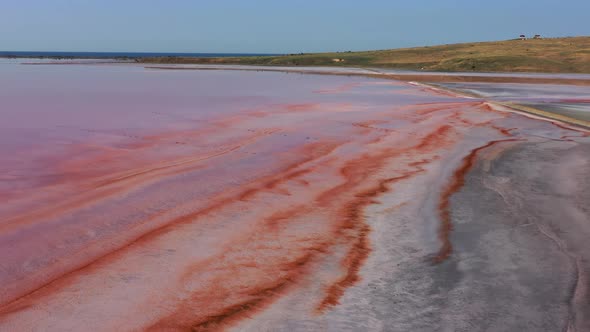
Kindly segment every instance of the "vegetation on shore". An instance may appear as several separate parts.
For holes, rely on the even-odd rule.
[[[172,57],[146,58],[136,59],[140,62],[164,64],[168,63],[183,64],[229,64],[283,66],[329,66],[352,67],[369,67],[413,70],[436,71],[515,72],[579,73],[590,73],[590,37],[580,37],[516,40],[470,43],[375,51],[299,54],[295,55],[240,57],[208,58],[194,58]]]

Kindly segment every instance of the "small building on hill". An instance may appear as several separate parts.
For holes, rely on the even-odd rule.
[[[526,40],[526,36],[523,34],[522,34],[519,36],[520,40]]]
[[[542,39],[541,35],[537,34],[532,38],[535,39]]]

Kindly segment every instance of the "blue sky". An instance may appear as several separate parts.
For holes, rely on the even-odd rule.
[[[256,52],[279,53],[381,49],[401,47],[514,38],[522,33],[529,35],[559,36],[590,35],[590,0],[496,0],[492,1],[466,0],[354,0],[290,0],[209,0],[0,0],[0,50],[45,51],[142,51],[165,52]]]

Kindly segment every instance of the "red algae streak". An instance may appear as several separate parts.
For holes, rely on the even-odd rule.
[[[477,152],[511,134],[513,128],[495,122],[507,116],[490,110],[481,102],[438,94],[403,83],[343,77],[224,71],[145,71],[135,66],[47,66],[4,68],[14,84],[0,83],[0,116],[10,120],[0,123],[0,168],[0,198],[0,330],[30,331],[35,330],[180,330],[211,331],[237,327],[245,319],[253,319],[282,299],[309,291],[313,283],[319,290],[303,301],[311,320],[342,304],[349,289],[362,283],[365,263],[372,253],[370,205],[378,205],[386,193],[409,197],[399,185],[432,172],[450,156],[464,155],[464,146],[478,146],[460,164],[441,192],[438,208],[440,249],[434,261],[443,262],[452,252],[450,198],[463,184],[466,174],[476,161]]]
[[[470,169],[475,165],[477,158],[479,152],[496,144],[503,142],[517,141],[520,139],[505,139],[503,140],[496,140],[474,149],[463,159],[460,165],[455,171],[452,176],[449,183],[442,192],[438,206],[439,214],[441,223],[439,231],[439,238],[441,243],[441,247],[436,255],[433,259],[433,263],[441,263],[448,259],[452,253],[453,248],[450,240],[450,236],[453,226],[451,220],[451,213],[450,200],[452,195],[461,189],[465,183],[465,178]],[[504,129],[499,131],[505,133]]]

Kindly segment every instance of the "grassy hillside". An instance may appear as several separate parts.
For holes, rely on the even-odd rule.
[[[322,53],[294,55],[259,57],[213,58],[145,58],[138,61],[153,63],[198,63],[301,66],[336,66],[377,67],[399,69],[436,71],[516,72],[552,72],[575,73],[590,73],[590,37],[573,37],[530,40],[515,40],[492,42],[469,43],[412,48],[359,52]]]

